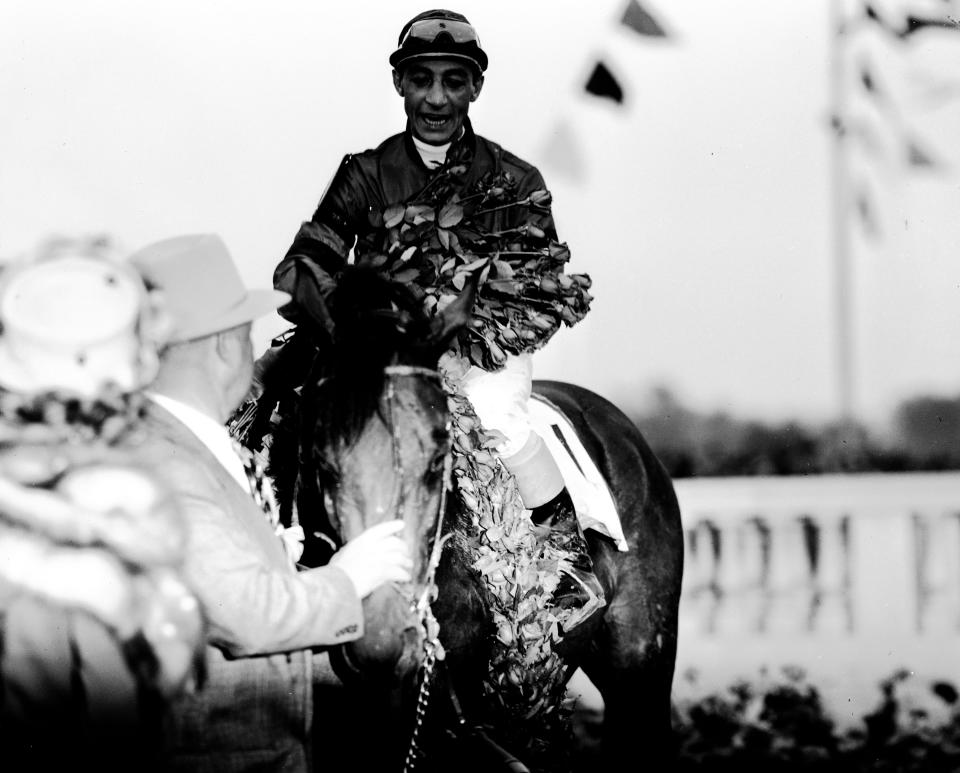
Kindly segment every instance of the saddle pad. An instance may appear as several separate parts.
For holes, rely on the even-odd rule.
[[[614,501],[605,480],[577,436],[574,428],[567,418],[549,401],[537,395],[533,395],[528,403],[531,422],[535,431],[541,436],[557,463],[574,504],[579,522],[584,530],[591,529],[614,541],[621,552],[628,549]]]

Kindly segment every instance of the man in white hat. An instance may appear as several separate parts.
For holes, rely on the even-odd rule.
[[[385,582],[409,581],[412,562],[398,533],[401,521],[380,523],[343,547],[327,566],[299,572],[265,512],[252,498],[244,466],[224,425],[248,393],[253,370],[251,322],[290,300],[286,292],[246,289],[223,241],[215,235],[191,235],[168,239],[143,248],[129,258],[150,286],[160,289],[173,323],[171,343],[162,353],[159,373],[152,387],[146,435],[138,451],[174,489],[187,520],[186,576],[197,592],[209,618],[208,677],[204,688],[175,704],[168,725],[167,740],[174,770],[246,770],[307,771],[310,767],[310,727],[314,655],[309,648],[352,641],[364,633],[361,599]]]

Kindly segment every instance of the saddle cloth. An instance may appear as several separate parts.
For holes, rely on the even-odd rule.
[[[541,436],[556,461],[575,507],[578,519],[583,530],[591,529],[612,540],[620,551],[627,551],[628,547],[614,501],[604,478],[579,439],[571,423],[554,405],[544,398],[534,394],[528,404],[531,422],[535,431]]]

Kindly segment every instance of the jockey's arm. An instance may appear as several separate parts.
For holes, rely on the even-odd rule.
[[[368,206],[361,186],[355,178],[349,154],[344,159],[323,195],[311,219],[302,223],[290,248],[275,269],[273,278],[275,288],[289,293],[293,301],[278,311],[284,318],[295,323],[303,321],[304,315],[325,326],[329,318],[325,300],[336,285],[336,275],[344,267],[357,236],[360,218],[366,218]]]

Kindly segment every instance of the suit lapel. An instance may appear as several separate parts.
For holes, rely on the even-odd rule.
[[[291,569],[290,561],[279,537],[275,534],[263,512],[255,502],[249,490],[240,486],[214,455],[184,423],[160,405],[148,400],[145,422],[151,432],[156,432],[174,446],[183,449],[207,469],[213,476],[223,495],[223,499],[238,527],[244,527],[251,537],[261,548],[273,565],[278,568]]]

